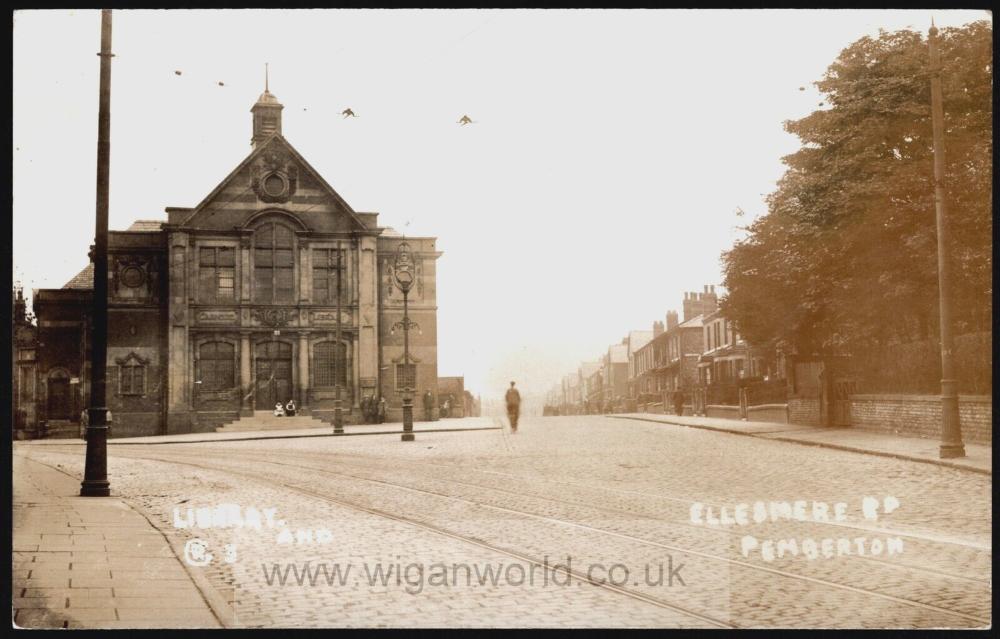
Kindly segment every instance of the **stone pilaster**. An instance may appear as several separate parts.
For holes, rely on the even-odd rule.
[[[240,390],[241,394],[240,407],[240,412],[241,416],[252,416],[254,411],[254,398],[251,392],[253,388],[251,352],[250,334],[247,330],[240,333]]]
[[[169,286],[167,376],[168,384],[167,400],[168,408],[168,418],[167,431],[171,433],[191,432],[191,414],[190,391],[192,380],[190,376],[188,334],[188,303],[190,283],[188,279],[188,265],[189,237],[185,232],[172,232],[169,238]]]
[[[310,372],[308,331],[300,331],[298,335],[298,373],[297,386],[299,402],[298,409],[304,414],[308,414],[308,398],[310,385],[310,381],[309,370]]]
[[[356,270],[357,274],[358,334],[356,357],[358,376],[356,399],[370,393],[377,393],[379,372],[378,367],[378,269],[375,237],[363,236],[359,238],[359,249],[356,253],[358,264]]]

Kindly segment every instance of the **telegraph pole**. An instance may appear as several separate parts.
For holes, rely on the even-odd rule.
[[[940,322],[940,339],[942,371],[941,388],[942,427],[939,457],[943,459],[948,458],[965,457],[965,452],[961,431],[957,392],[957,383],[954,372],[951,309],[950,255],[949,250],[950,236],[945,197],[944,181],[945,177],[943,111],[940,76],[941,71],[940,56],[937,46],[938,31],[932,20],[932,25],[929,31],[929,46],[931,81],[934,180],[937,232]]]
[[[112,18],[111,9],[101,11],[101,37],[98,134],[96,217],[91,335],[91,375],[89,417],[84,478],[81,485],[80,496],[110,496],[110,488],[107,476],[106,367],[107,350],[108,234],[110,136],[110,99]]]

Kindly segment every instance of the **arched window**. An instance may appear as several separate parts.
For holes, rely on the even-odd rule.
[[[198,385],[200,391],[218,391],[231,389],[236,386],[235,371],[235,345],[225,342],[208,342],[200,345],[199,352],[197,379],[202,383]]]
[[[348,372],[349,368],[349,350],[346,344],[328,341],[317,344],[314,348],[314,385],[318,388],[333,388],[338,384],[343,388],[350,388]]]
[[[254,301],[269,303],[294,301],[294,283],[293,232],[288,227],[272,222],[267,222],[256,229],[253,237],[254,251]]]

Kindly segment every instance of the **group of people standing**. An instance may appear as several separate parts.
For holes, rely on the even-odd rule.
[[[387,405],[384,396],[380,396],[376,399],[374,395],[370,395],[362,398],[361,403],[361,415],[365,424],[380,424],[385,422],[386,418]]]

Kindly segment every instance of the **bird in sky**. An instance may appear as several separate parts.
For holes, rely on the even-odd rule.
[[[342,116],[343,114],[344,118],[351,117],[358,117],[353,111],[351,108],[347,108],[342,111]]]
[[[735,213],[738,216],[743,216],[744,214],[744,212],[741,207],[737,207]]]
[[[475,123],[467,115],[463,115],[461,119],[456,123],[458,123],[463,126],[467,124]]]
[[[174,73],[178,76],[182,75],[182,72],[179,70],[175,70]]]
[[[805,89],[805,87],[804,86],[800,86],[799,89],[800,91],[804,91]]]
[[[219,81],[218,84],[218,86],[225,86],[224,83],[225,82]]]

